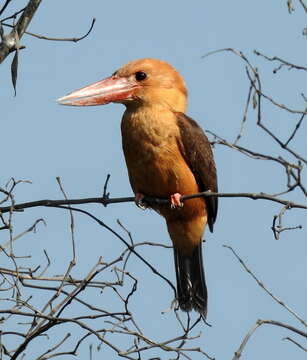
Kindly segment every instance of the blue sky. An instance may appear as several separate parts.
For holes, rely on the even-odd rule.
[[[74,198],[100,196],[107,173],[111,174],[109,189],[112,197],[132,195],[121,148],[120,121],[124,109],[121,105],[87,108],[70,108],[57,105],[55,99],[70,91],[108,76],[124,63],[143,56],[159,58],[172,63],[185,78],[189,91],[189,114],[203,127],[232,142],[239,130],[249,85],[242,60],[229,53],[221,53],[202,59],[202,55],[212,50],[231,47],[243,51],[259,69],[264,90],[282,103],[302,110],[304,106],[300,93],[306,90],[306,73],[285,70],[272,74],[273,65],[254,55],[253,49],[303,65],[306,58],[306,38],[301,34],[306,22],[305,14],[296,1],[296,11],[289,15],[285,1],[195,1],[191,2],[163,1],[146,2],[138,0],[127,2],[116,0],[111,2],[66,0],[43,2],[29,28],[34,33],[61,37],[80,36],[86,32],[94,16],[97,20],[91,35],[79,43],[48,42],[24,36],[21,43],[27,47],[20,52],[17,97],[13,96],[10,75],[11,56],[1,65],[1,137],[2,153],[0,187],[11,177],[30,180],[32,184],[20,184],[16,191],[16,202],[62,198],[55,177],[60,176],[68,196]],[[212,328],[200,326],[195,333],[202,332],[200,340],[192,342],[217,359],[231,358],[247,331],[258,318],[279,320],[299,327],[298,321],[272,299],[253,281],[223,244],[231,245],[266,285],[280,298],[306,319],[306,250],[306,229],[284,232],[280,241],[274,240],[271,228],[273,217],[282,207],[267,202],[242,199],[220,199],[220,208],[214,234],[207,232],[204,251],[209,300],[208,321]],[[43,248],[54,261],[49,275],[64,273],[71,256],[68,213],[59,209],[37,208],[16,215],[14,230],[17,234],[39,217],[46,219],[47,227],[40,226],[36,234],[29,234],[16,243],[17,254],[32,254],[31,263],[43,264]],[[260,192],[277,193],[285,188],[285,173],[273,163],[253,160],[221,146],[215,146],[220,192]],[[157,340],[174,337],[180,331],[172,311],[161,316],[161,311],[169,308],[173,295],[169,288],[157,278],[133,256],[127,269],[139,278],[139,291],[131,305],[138,313],[138,319],[148,335]],[[170,244],[163,219],[151,211],[143,212],[131,203],[114,205],[105,208],[95,205],[83,206],[124,235],[116,222],[118,218],[131,232],[135,242],[148,241]],[[100,255],[110,262],[122,249],[122,244],[108,233],[83,216],[75,214],[76,230],[77,265],[72,273],[83,277]],[[281,338],[290,334],[286,330],[266,326],[258,330],[246,348],[242,358],[253,360],[266,357],[282,359],[304,359],[304,352]],[[256,112],[250,109],[242,145],[259,152],[284,156],[294,161],[256,126]],[[277,134],[286,138],[298,118],[264,103],[263,119]],[[144,249],[140,252],[165,275],[175,281],[171,250],[156,248]],[[307,225],[303,211],[293,210],[283,219],[288,226]],[[292,146],[304,156],[306,126],[303,126]],[[27,354],[36,354],[41,346],[49,348],[45,338],[33,343]],[[101,355],[116,358],[114,352],[104,349],[105,353],[95,354],[97,360]],[[89,353],[85,343],[80,349],[80,359]],[[303,202],[301,195],[297,191],[290,196],[293,200]],[[1,235],[1,243],[7,241],[7,234]],[[167,360],[169,354],[158,355]],[[192,359],[202,358],[194,353]],[[292,336],[301,343],[303,339]]]

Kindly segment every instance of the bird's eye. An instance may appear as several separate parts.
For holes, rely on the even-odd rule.
[[[147,78],[147,74],[145,72],[139,71],[135,73],[135,78],[137,81],[141,81],[146,79]]]

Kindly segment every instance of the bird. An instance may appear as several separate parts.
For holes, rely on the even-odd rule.
[[[150,204],[150,207],[164,217],[173,246],[177,288],[176,298],[180,309],[186,312],[196,311],[206,319],[208,298],[203,261],[202,246],[204,230],[207,224],[211,233],[217,216],[218,198],[214,196],[193,198],[182,202],[181,196],[207,191],[217,193],[218,189],[216,167],[210,142],[200,126],[186,114],[188,92],[183,78],[172,65],[162,60],[151,58],[143,58],[129,62],[114,72],[111,76],[63,96],[57,100],[61,105],[80,106],[104,105],[110,103],[121,103],[126,107],[121,122],[122,144],[130,182],[137,205],[146,206],[146,197],[170,199],[167,204]]]

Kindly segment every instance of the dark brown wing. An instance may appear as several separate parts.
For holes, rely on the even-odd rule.
[[[195,121],[184,114],[185,113],[176,112],[177,121],[180,131],[181,137],[178,142],[181,151],[187,163],[195,176],[200,191],[207,191],[218,192],[216,169],[211,146],[204,132]],[[212,232],[214,223],[216,219],[218,206],[218,197],[207,197],[206,201],[208,212],[208,223],[210,231]]]

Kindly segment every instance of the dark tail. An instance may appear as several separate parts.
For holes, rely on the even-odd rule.
[[[188,311],[195,310],[205,317],[207,314],[207,290],[203,265],[202,250],[202,242],[193,251],[192,255],[184,255],[174,248],[175,265],[177,282],[177,299],[179,303],[179,307],[184,311]]]

